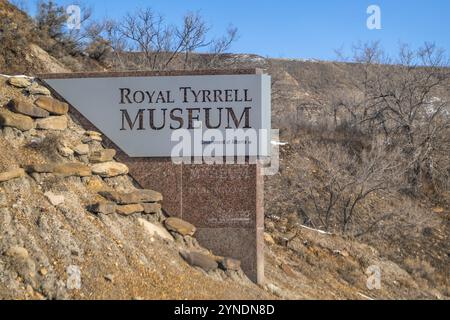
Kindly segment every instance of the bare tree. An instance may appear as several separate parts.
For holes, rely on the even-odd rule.
[[[212,53],[212,57],[208,61],[208,67],[216,61],[215,57],[228,50],[237,37],[237,29],[230,27],[226,35],[218,39],[212,39],[208,38],[209,27],[199,13],[190,13],[186,14],[180,27],[166,23],[162,16],[147,8],[125,16],[122,22],[110,23],[107,29],[107,37],[117,59],[121,59],[121,68],[128,68],[131,62],[138,68],[143,68],[153,70],[162,70],[178,68],[195,69],[203,64],[198,59],[194,59],[192,53],[197,52],[202,49]],[[128,63],[122,63],[125,56]]]
[[[378,43],[373,43],[355,47],[353,61],[357,63],[359,77],[355,76],[353,80],[355,92],[354,98],[350,103],[348,98],[339,105],[344,108],[351,114],[351,124],[371,135],[383,134],[392,148],[399,148],[404,156],[403,160],[405,168],[407,186],[410,191],[416,193],[420,190],[424,178],[428,178],[435,187],[443,187],[442,182],[448,180],[448,156],[443,156],[446,161],[442,159],[443,154],[448,153],[450,120],[449,113],[449,101],[443,98],[442,92],[448,91],[450,78],[449,60],[444,51],[429,43],[425,43],[423,47],[415,50],[406,45],[401,45],[397,60],[392,59],[386,56]]]

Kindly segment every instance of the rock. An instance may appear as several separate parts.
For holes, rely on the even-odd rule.
[[[98,214],[99,213],[107,215],[115,213],[117,208],[117,205],[114,203],[112,202],[102,201],[97,203],[96,203],[90,207],[89,211],[93,212]]]
[[[35,165],[31,165],[27,166],[26,171],[29,173],[53,173],[55,169],[55,164],[33,164]]]
[[[9,257],[15,258],[22,259],[24,260],[29,258],[29,254],[27,250],[25,248],[17,246],[13,246],[6,251],[5,255]]]
[[[116,156],[116,150],[114,149],[102,149],[104,150],[95,151],[91,154],[90,159],[91,162],[94,163],[101,163],[113,161],[115,156]]]
[[[157,235],[158,236],[163,239],[169,240],[171,241],[175,240],[173,238],[168,231],[161,226],[152,223],[144,219],[140,218],[138,220],[139,225],[143,227],[149,234],[151,236]]]
[[[96,164],[92,166],[92,170],[93,174],[98,175],[102,177],[115,177],[121,175],[128,174],[129,170],[127,166],[125,164],[114,162],[108,162],[104,163]]]
[[[80,290],[81,288],[81,271],[79,267],[74,265],[72,265],[67,267],[66,271],[67,275],[67,280],[66,285],[67,289],[72,290]]]
[[[144,213],[147,214],[160,214],[162,209],[162,208],[161,204],[157,203],[143,203],[142,205],[144,209]]]
[[[442,213],[446,210],[444,208],[440,207],[435,207],[434,209],[433,207],[433,212],[436,213]]]
[[[130,204],[134,204],[146,202],[157,202],[162,201],[162,196],[160,193],[150,190],[137,190],[129,193],[113,191],[103,191],[98,193],[107,199],[121,205]]]
[[[220,268],[226,271],[228,270],[233,271],[239,271],[241,268],[241,262],[238,260],[230,258],[224,258],[220,260],[219,263]]]
[[[25,115],[36,118],[45,118],[49,116],[49,112],[45,110],[35,106],[33,104],[22,101],[15,99],[9,103],[9,104],[12,111]]]
[[[0,108],[0,125],[2,126],[15,128],[21,131],[28,131],[34,128],[34,123],[32,118],[28,116],[12,112],[4,108]]]
[[[51,94],[50,90],[43,86],[38,84],[39,83],[34,82],[30,87],[28,87],[26,91],[30,94],[33,95],[41,95],[50,96]]]
[[[89,154],[90,150],[89,145],[85,144],[79,144],[74,148],[74,152],[78,155],[85,155]]]
[[[26,174],[24,169],[16,169],[9,171],[0,173],[0,182],[4,182],[18,178],[21,178],[25,176]]]
[[[61,156],[66,157],[70,157],[74,155],[74,151],[70,148],[65,146],[61,146],[58,148],[58,152],[59,152]]]
[[[218,268],[218,264],[215,260],[215,259],[210,256],[201,253],[195,252],[180,252],[180,254],[186,262],[192,266],[200,267],[202,269],[208,272],[214,270]]]
[[[98,132],[94,131],[86,131],[85,134],[87,136],[92,137],[90,138],[95,137],[100,137],[101,139],[102,135],[102,134]]]
[[[61,195],[56,195],[52,192],[47,192],[43,195],[45,195],[53,206],[58,206],[64,203],[65,199],[65,197]]]
[[[283,297],[283,292],[280,288],[275,285],[271,283],[269,283],[266,287],[268,291],[275,295],[279,297]]]
[[[67,164],[56,165],[54,169],[54,173],[59,174],[65,176],[73,176],[84,177],[91,176],[92,174],[91,169],[89,166],[79,163],[65,163]]]
[[[264,233],[264,241],[269,244],[272,245],[276,244],[275,243],[274,239],[273,238],[270,234],[266,233]]]
[[[196,231],[196,227],[193,225],[181,219],[172,217],[167,219],[164,222],[165,227],[170,231],[172,231],[180,234],[183,236],[192,236],[194,235]]]
[[[66,130],[68,125],[68,121],[66,116],[53,116],[48,118],[40,119],[36,120],[36,127],[37,129],[46,130],[54,130],[61,131]]]
[[[293,270],[289,265],[283,263],[280,267],[284,272],[284,273],[290,277],[295,278],[297,277],[296,273]]]
[[[45,268],[41,268],[39,271],[39,272],[42,276],[46,276],[48,274],[48,270]]]
[[[7,206],[8,203],[6,195],[3,191],[0,191],[0,207]]]
[[[110,282],[114,282],[114,276],[110,274],[108,274],[104,276],[105,280],[109,281]]]
[[[116,211],[118,214],[127,216],[130,215],[143,212],[144,210],[143,206],[140,204],[130,204],[128,205],[120,205],[116,207]]]
[[[31,86],[31,80],[27,78],[23,77],[12,77],[8,79],[8,84],[10,84],[12,86],[19,88],[26,88],[30,86]]]
[[[350,256],[349,255],[348,251],[344,250],[335,250],[332,252],[336,255],[338,255],[346,258]]]
[[[68,104],[55,99],[50,97],[40,97],[34,102],[36,106],[48,111],[50,114],[55,115],[64,115],[68,113],[69,109],[69,108]]]

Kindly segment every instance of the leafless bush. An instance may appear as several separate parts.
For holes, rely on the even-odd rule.
[[[312,166],[307,165],[299,170],[301,174],[299,187],[303,198],[299,203],[300,210],[305,212],[313,210],[314,214],[312,218],[316,225],[329,230],[339,229],[345,233],[354,219],[363,203],[374,193],[381,193],[391,189],[394,179],[393,174],[398,172],[396,159],[398,155],[386,153],[382,141],[373,142],[370,149],[364,149],[358,154],[350,152],[347,145],[327,142],[306,142],[303,149]],[[388,175],[391,179],[385,179]]]
[[[25,29],[12,18],[0,13],[0,65],[4,70],[8,70],[13,73],[16,72],[18,73],[26,71],[16,67],[15,61],[20,60],[25,60],[25,53],[28,46],[29,36],[26,27]]]

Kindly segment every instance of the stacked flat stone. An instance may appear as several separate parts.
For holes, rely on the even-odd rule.
[[[93,205],[91,209],[94,213],[111,214],[116,213],[125,216],[129,216],[137,213],[146,214],[161,214],[161,202],[163,199],[162,194],[152,190],[141,190],[137,190],[130,192],[106,191],[102,191],[98,193],[105,199]]]
[[[22,131],[28,131],[35,128],[42,130],[54,130],[61,131],[67,129],[68,124],[68,120],[66,116],[69,110],[69,106],[65,103],[50,97],[40,97],[32,104],[28,102],[17,99],[13,99],[4,107],[0,109],[0,125],[6,127],[12,127]]]

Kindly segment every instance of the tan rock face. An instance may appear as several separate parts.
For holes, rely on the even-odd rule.
[[[25,175],[26,174],[24,169],[16,169],[9,171],[0,173],[0,182],[5,182],[14,179],[24,177]]]
[[[192,236],[194,235],[196,231],[196,227],[193,225],[185,221],[178,218],[175,218],[171,217],[173,218],[169,218],[164,221],[165,227],[170,231],[172,231],[180,234],[184,236]]]
[[[31,80],[28,79],[23,77],[11,77],[10,79],[9,77],[8,84],[9,84],[15,87],[20,88],[26,88],[30,86],[31,84]]]
[[[120,205],[116,207],[116,211],[118,214],[127,216],[130,215],[143,212],[144,210],[143,206],[139,204],[131,204],[129,205]]]
[[[196,252],[181,252],[180,254],[183,258],[187,262],[192,266],[200,267],[201,268],[206,271],[210,271],[214,270],[218,268],[218,264],[213,257]]]
[[[49,116],[49,112],[45,110],[35,106],[30,103],[24,102],[25,101],[20,101],[15,99],[10,102],[10,106],[12,111],[25,115],[36,118],[45,118]]]
[[[28,116],[12,112],[3,108],[0,108],[0,124],[1,126],[12,127],[22,131],[28,131],[34,128],[34,123],[32,118]]]
[[[66,130],[68,125],[68,121],[66,116],[53,116],[48,118],[40,119],[36,120],[36,127],[37,129],[46,130],[52,130],[61,131]]]
[[[110,201],[116,202],[118,204],[123,204],[121,205],[130,204],[135,204],[149,202],[158,202],[162,200],[162,196],[160,193],[150,190],[135,190],[137,191],[127,193],[123,192],[109,191],[103,191],[98,193]]]
[[[50,97],[40,97],[35,101],[35,105],[43,109],[48,111],[50,114],[57,115],[64,115],[68,113],[69,109],[69,108],[68,104],[52,98]]]
[[[113,162],[108,162],[104,163],[96,164],[92,167],[92,173],[96,175],[100,175],[102,177],[115,177],[121,175],[128,174],[129,170],[127,166],[125,164]]]
[[[90,157],[90,161],[93,163],[100,163],[109,162],[113,161],[115,156],[116,156],[116,150],[114,149],[103,149],[105,150],[101,150],[93,152]]]
[[[54,168],[54,173],[59,174],[65,176],[73,176],[84,177],[91,176],[92,174],[91,169],[89,166],[79,163],[65,163],[67,164],[56,165]]]

